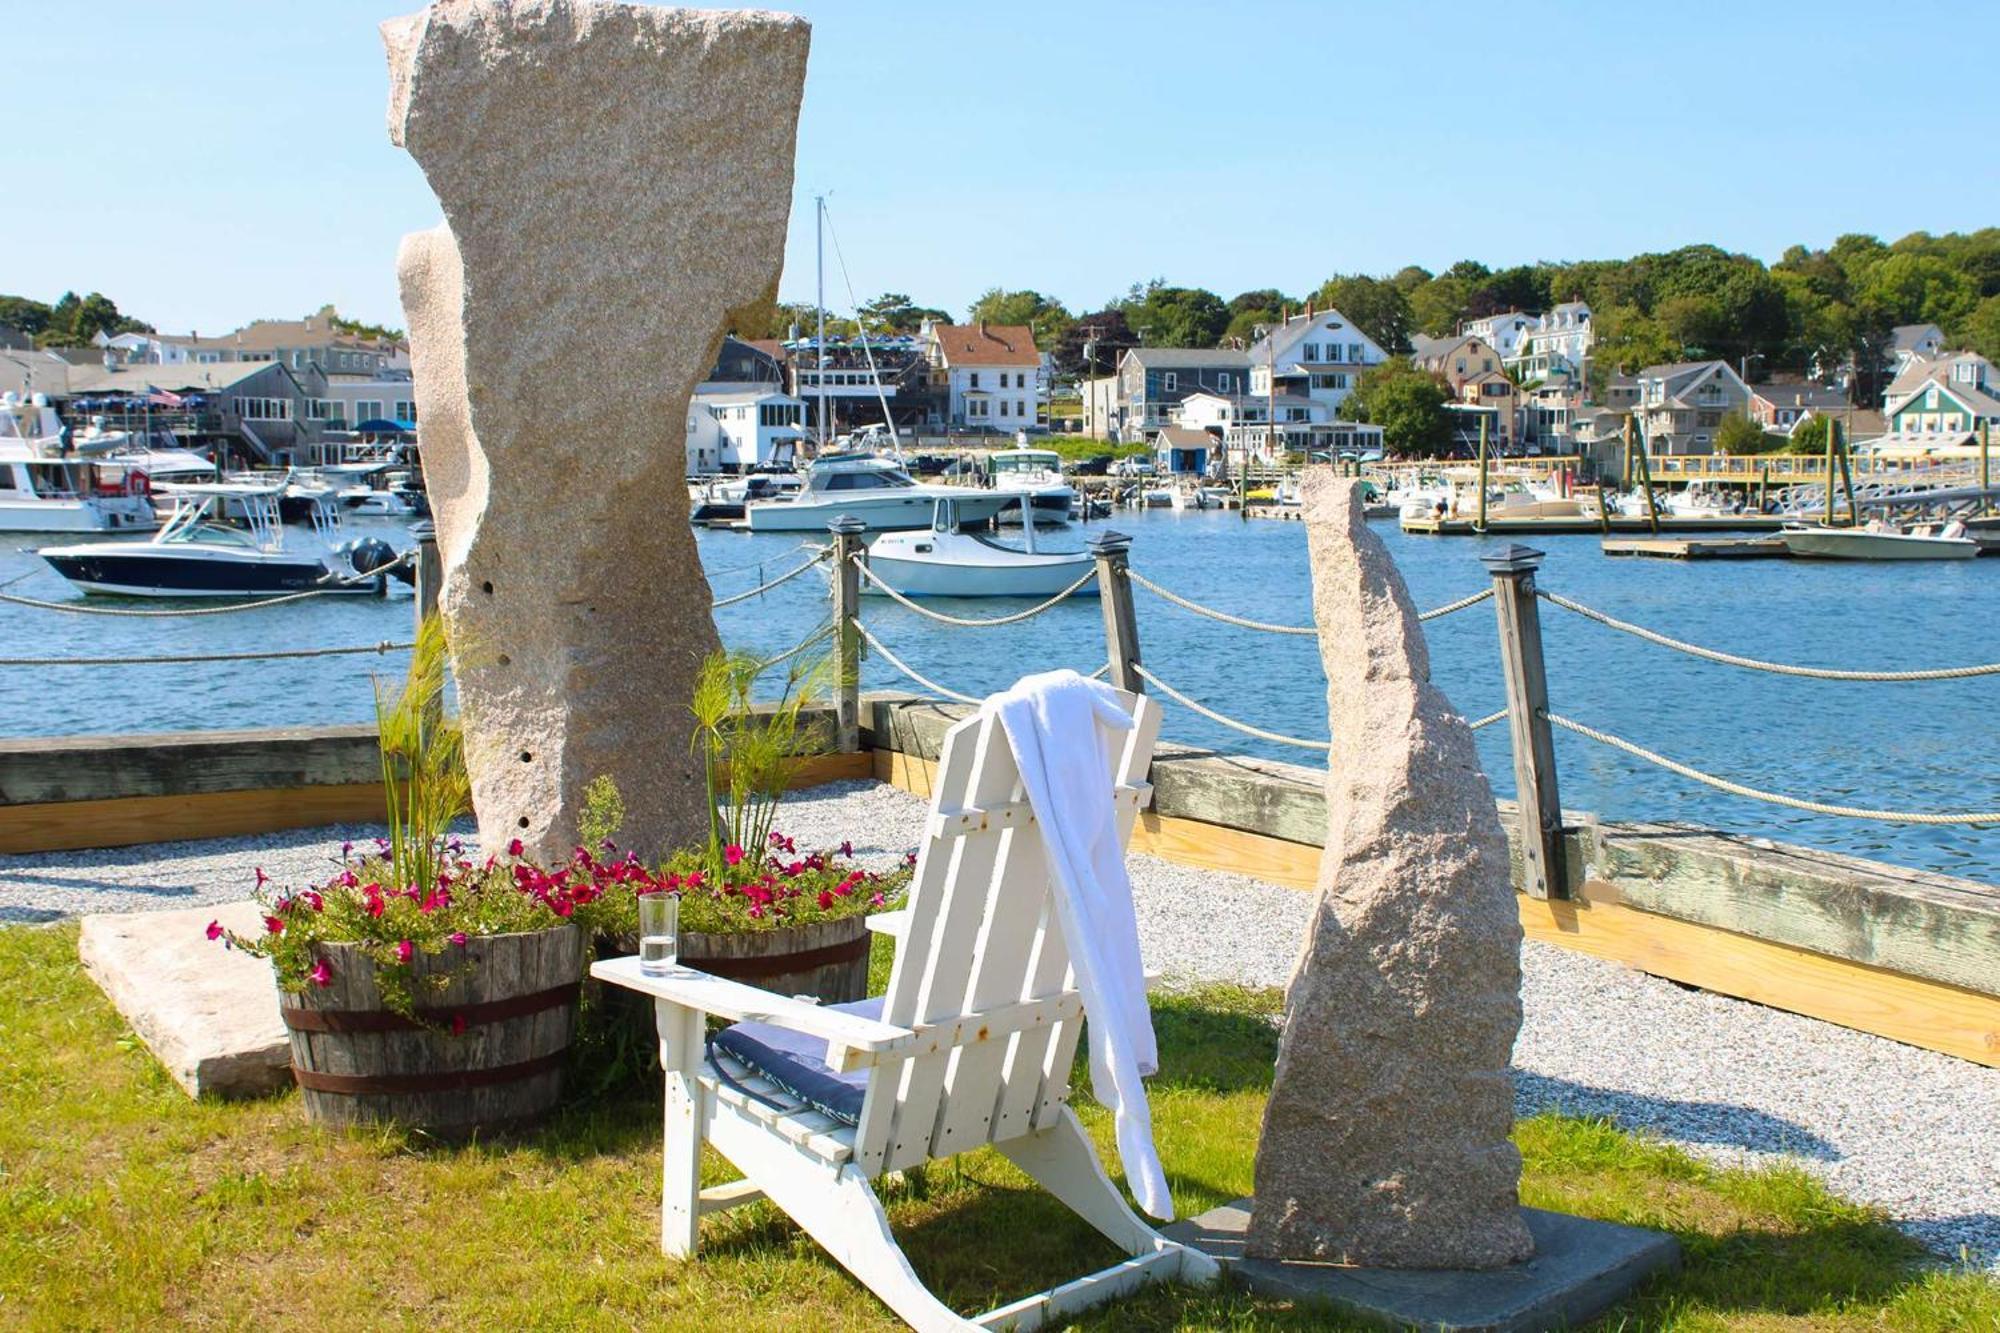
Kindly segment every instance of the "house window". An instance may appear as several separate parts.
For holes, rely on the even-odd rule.
[[[357,400],[355,409],[358,420],[369,420],[383,417],[383,405],[381,400]]]
[[[1024,419],[1029,415],[1024,401],[1017,400],[1016,405],[1016,415]]]
[[[1348,359],[1350,363],[1358,364],[1362,362],[1364,356],[1363,345],[1359,343],[1349,343],[1348,348]]]
[[[408,400],[398,400],[396,404],[396,420],[414,423],[416,419],[416,407],[414,401]]]
[[[1007,401],[1003,399],[999,401],[999,410],[998,415],[1004,418],[1009,415],[1009,406]]]
[[[1303,347],[1302,359],[1306,362],[1318,362],[1320,358],[1320,345],[1312,342],[1306,342]]]
[[[1467,363],[1465,359],[1461,358],[1456,361],[1456,373],[1463,375],[1467,369]]]
[[[1165,392],[1177,392],[1177,372],[1164,372],[1162,376],[1162,387]]]
[[[1228,372],[1218,373],[1217,381],[1219,390],[1226,393],[1232,390],[1232,377]]]
[[[976,372],[970,372],[968,381],[970,389],[976,389],[980,388],[980,373]]]

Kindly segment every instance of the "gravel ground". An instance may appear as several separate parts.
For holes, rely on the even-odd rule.
[[[2000,1273],[2000,1072],[1778,1011],[1688,989],[1618,966],[1531,941],[1523,951],[1525,1023],[1516,1047],[1517,1106],[1523,1114],[1549,1109],[1605,1116],[1683,1145],[1703,1157],[1728,1163],[1795,1162],[1848,1198],[1880,1205],[1916,1238],[1948,1258],[1967,1252],[1976,1263]],[[103,850],[0,858],[0,922],[48,922],[81,912],[149,910],[246,897],[259,865],[277,881],[297,883],[325,872],[343,837],[363,844],[380,830],[358,827]],[[1178,978],[1281,987],[1286,982],[1312,906],[1310,894],[1135,855],[1132,866],[1142,944],[1148,963]],[[890,865],[920,837],[924,803],[886,785],[851,781],[790,797],[779,825],[802,844],[830,845],[852,837],[863,860]]]

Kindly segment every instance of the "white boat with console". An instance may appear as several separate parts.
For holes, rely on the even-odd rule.
[[[1018,447],[990,453],[988,463],[994,485],[1001,488],[1027,492],[1036,524],[1065,525],[1070,519],[1076,492],[1062,475],[1061,456],[1057,451]],[[1004,524],[1021,523],[1021,507],[1011,506],[999,512],[998,521]]]
[[[60,418],[40,392],[25,401],[10,391],[0,401],[0,530],[36,532],[97,532],[150,529],[157,520],[143,480],[105,471],[101,465],[104,454],[129,442],[126,434],[98,432],[80,441],[74,434],[66,440]]]
[[[861,520],[871,532],[911,531],[929,526],[937,500],[956,499],[961,522],[974,523],[992,519],[1008,504],[1020,501],[1020,491],[986,490],[918,483],[903,468],[886,459],[860,453],[825,454],[806,466],[804,484],[796,495],[747,501],[743,523],[752,531],[825,532],[831,520],[847,515]]]
[[[864,560],[871,575],[907,597],[998,597],[1051,598],[1077,582],[1093,569],[1093,558],[1088,552],[1053,552],[1038,550],[1036,524],[1023,527],[1023,546],[1018,548],[961,528],[965,521],[960,500],[948,498],[936,501],[929,531],[885,534],[869,545]],[[1096,595],[1094,582],[1078,590],[1075,595]],[[871,580],[863,579],[862,592],[879,593]]]
[[[1957,522],[1900,529],[1877,519],[1860,528],[1840,528],[1816,525],[1787,525],[1780,535],[1788,551],[1795,557],[1858,560],[1935,560],[1968,559],[1979,555],[1980,545],[1968,535],[1964,524]]]
[[[302,549],[289,549],[279,511],[280,485],[239,483],[215,483],[178,487],[178,507],[149,541],[104,541],[38,549],[35,553],[85,594],[179,598],[268,596],[322,588],[337,592],[380,593],[387,587],[381,571],[396,560],[396,552],[377,539],[341,545],[338,513],[320,505],[312,519],[313,537],[297,539]],[[221,522],[224,511],[243,514],[242,525]]]

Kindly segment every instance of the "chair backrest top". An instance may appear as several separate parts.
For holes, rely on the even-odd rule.
[[[1053,893],[1044,849],[1003,724],[984,710],[948,730],[935,769],[932,801],[885,1001],[883,1021],[902,1027],[927,1027],[1028,1006],[1047,1017],[1017,1031],[993,1033],[969,1024],[959,1046],[877,1067],[856,1129],[856,1160],[872,1175],[1034,1131],[1049,1122],[1065,1100],[1081,1019],[1077,1015],[1063,919],[1066,910]],[[1139,694],[1120,694],[1136,723],[1130,732],[1107,733],[1105,787],[1115,796],[1121,841],[1128,841],[1140,805],[1149,793],[1145,780],[1159,726],[1159,704]]]

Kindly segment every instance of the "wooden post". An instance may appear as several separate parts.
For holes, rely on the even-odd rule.
[[[1551,727],[1535,579],[1543,552],[1512,543],[1505,550],[1480,557],[1492,576],[1508,704],[1523,858],[1523,889],[1529,896],[1542,899],[1567,897],[1562,818]]]
[[[428,520],[412,526],[410,531],[416,542],[414,615],[416,631],[420,632],[424,623],[437,609],[442,580],[441,558],[437,546],[435,525]]]
[[[1657,497],[1654,489],[1644,431],[1642,427],[1637,430],[1637,446],[1632,455],[1638,467],[1640,484],[1643,490],[1651,534],[1657,537],[1659,533],[1659,517]],[[1631,432],[1632,420],[1627,418],[1627,430]]]
[[[1489,459],[1488,448],[1488,419],[1483,414],[1480,418],[1478,466],[1478,497],[1476,531],[1483,534],[1487,531]]]
[[[1851,527],[1860,527],[1858,508],[1853,485],[1851,461],[1844,432],[1838,422],[1829,420],[1829,435],[1836,451],[1848,506],[1848,522]]]
[[[859,752],[859,669],[861,642],[857,627],[859,611],[860,576],[856,561],[863,548],[862,537],[867,528],[863,520],[842,514],[827,525],[834,538],[835,577],[833,581],[834,657],[836,688],[836,743],[841,754]]]
[[[1761,515],[1768,512],[1768,488],[1770,473],[1769,463],[1761,464],[1757,498],[1757,513]]]
[[[1607,537],[1611,534],[1610,511],[1610,504],[1604,482],[1600,480],[1596,483],[1597,497],[1600,513],[1600,526],[1602,534]]]
[[[1824,456],[1824,500],[1823,525],[1830,527],[1835,526],[1835,430],[1829,417]]]
[[[1087,545],[1096,562],[1109,665],[1108,682],[1122,690],[1137,693],[1144,692],[1144,684],[1137,670],[1141,662],[1131,584],[1127,574],[1131,538],[1125,534],[1109,530],[1093,536]]]
[[[1978,513],[1983,515],[1992,507],[1990,489],[1991,491],[1990,442],[1991,422],[1980,422],[1980,435],[1979,476],[1981,494]]]

